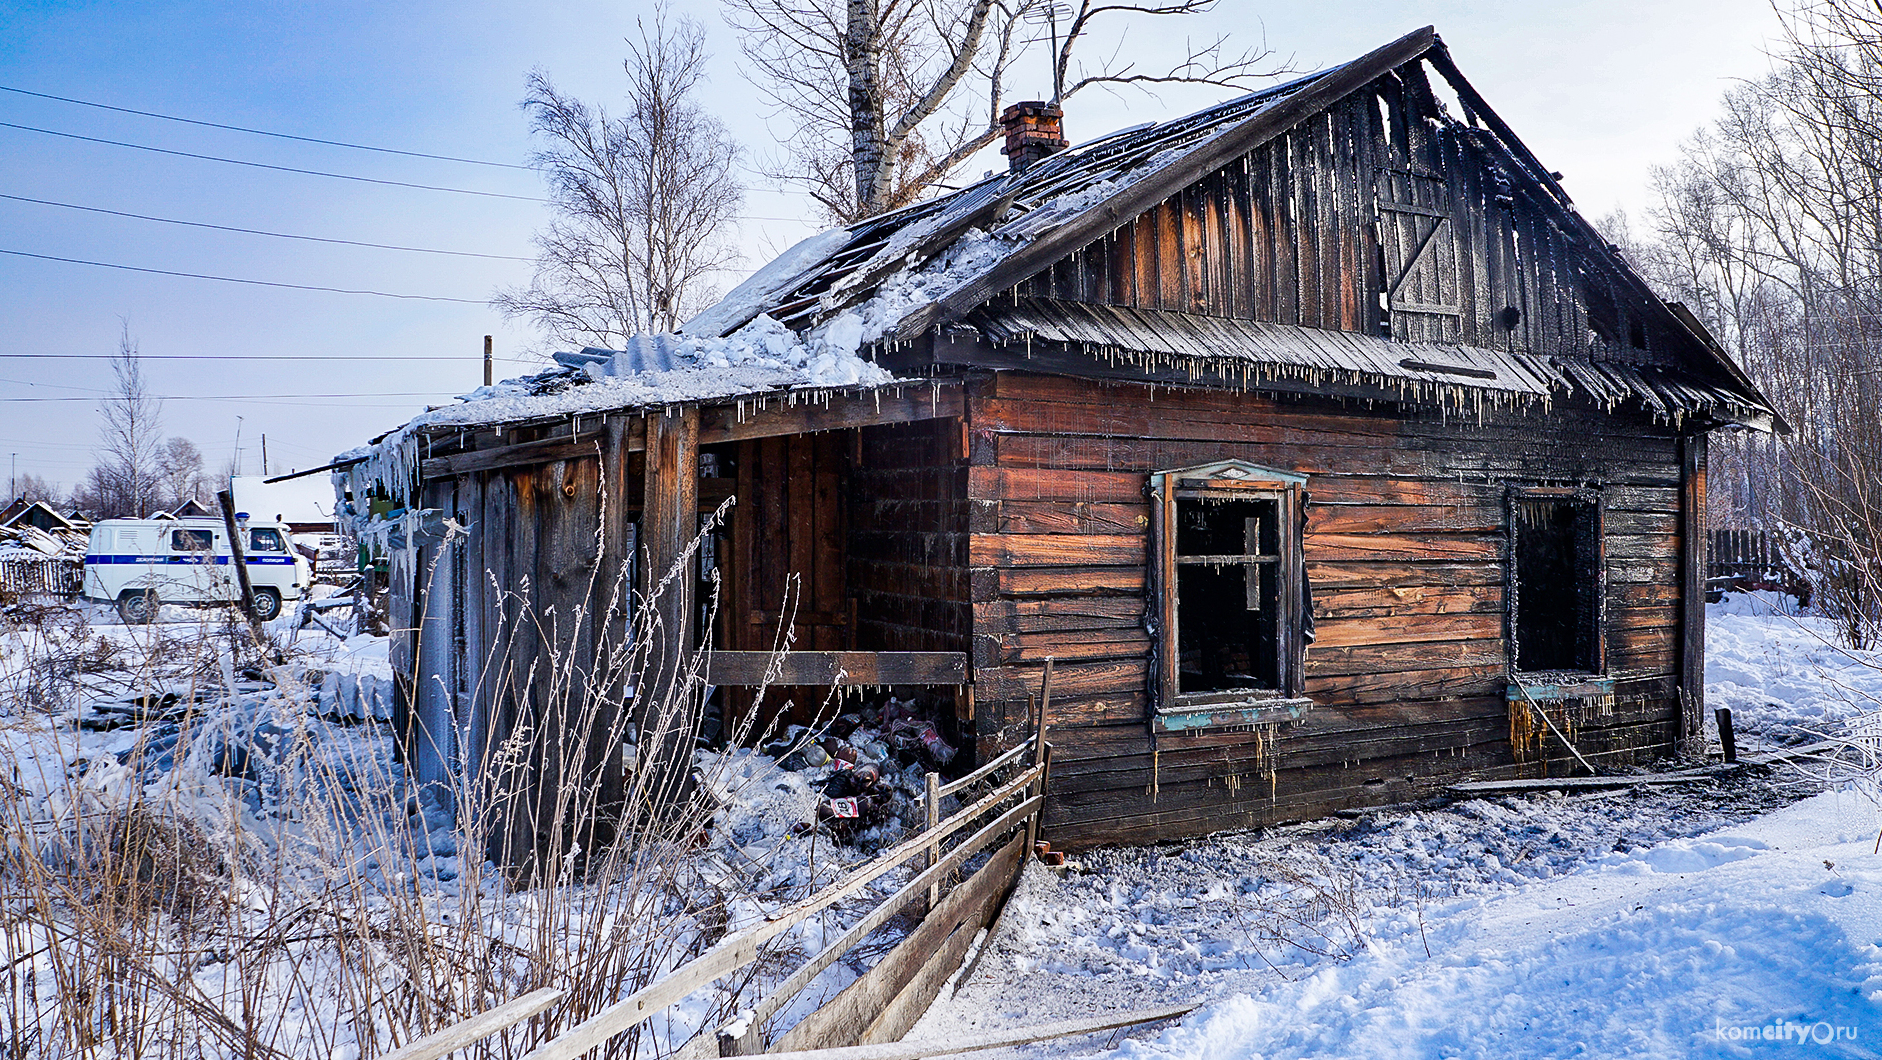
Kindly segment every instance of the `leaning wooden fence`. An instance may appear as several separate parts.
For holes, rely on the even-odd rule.
[[[75,596],[81,592],[84,567],[81,561],[60,557],[16,558],[0,559],[0,590],[19,595],[50,595]]]
[[[1048,664],[1032,738],[947,785],[930,775],[929,827],[846,875],[842,880],[754,926],[729,935],[697,957],[537,1047],[524,1060],[574,1060],[657,1015],[699,989],[758,960],[765,945],[812,916],[858,894],[883,875],[912,862],[924,866],[903,885],[728,1026],[704,1029],[677,1054],[694,1058],[861,1045],[899,1040],[923,1013],[961,963],[976,935],[991,923],[1037,838],[1051,758],[1044,720],[1051,696]],[[766,1025],[824,971],[892,917],[910,907],[926,907],[920,925],[864,975],[775,1040],[767,1040]],[[544,988],[413,1042],[387,1055],[387,1060],[436,1060],[552,1009],[564,996],[559,988]],[[1029,761],[1023,769],[968,806],[941,820],[937,812],[940,800],[990,780],[999,772]],[[980,854],[990,854],[971,875],[941,898],[941,885]]]

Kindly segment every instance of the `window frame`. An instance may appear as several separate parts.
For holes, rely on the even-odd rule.
[[[1506,668],[1511,675],[1562,673],[1604,678],[1608,673],[1606,530],[1605,493],[1599,488],[1509,484],[1506,489],[1505,580],[1505,600],[1504,613]],[[1519,668],[1520,639],[1518,610],[1521,596],[1517,565],[1518,509],[1522,502],[1545,501],[1585,505],[1591,510],[1594,523],[1591,564],[1595,584],[1592,590],[1593,605],[1589,619],[1594,668],[1530,671]]]
[[[1302,525],[1307,477],[1232,458],[1150,474],[1152,599],[1145,611],[1152,619],[1151,723],[1158,732],[1213,731],[1297,719],[1311,703],[1304,698],[1304,664],[1307,633],[1303,612],[1306,605]],[[1280,678],[1280,688],[1180,693],[1180,637],[1176,519],[1180,500],[1274,500],[1278,524],[1276,671]]]

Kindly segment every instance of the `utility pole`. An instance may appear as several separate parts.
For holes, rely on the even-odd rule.
[[[484,338],[483,355],[483,386],[490,386],[493,382],[492,336],[487,334]]]
[[[12,453],[11,458],[10,483],[8,498],[9,503],[18,497],[17,480],[17,453]]]
[[[264,477],[268,475],[268,462],[266,446],[266,436],[264,431],[260,436],[261,454],[261,461],[262,465],[261,472]]]

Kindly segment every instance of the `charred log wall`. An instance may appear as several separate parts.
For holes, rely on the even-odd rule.
[[[1485,414],[1482,423],[1414,412],[1002,373],[972,393],[969,403],[972,601],[976,728],[982,756],[1020,737],[1048,655],[1056,660],[1051,723],[1056,750],[1049,818],[1053,840],[1073,845],[1146,840],[1315,816],[1340,808],[1417,798],[1459,778],[1564,773],[1569,753],[1558,745],[1518,766],[1505,692],[1508,492],[1512,485],[1598,485],[1605,504],[1604,633],[1608,676],[1617,679],[1612,709],[1578,728],[1576,743],[1597,765],[1630,762],[1669,751],[1678,735],[1681,637],[1679,444],[1673,432],[1644,418],[1566,408]],[[1149,472],[1231,457],[1310,476],[1304,557],[1314,596],[1317,636],[1306,661],[1306,692],[1315,705],[1302,720],[1274,731],[1151,737],[1146,722],[1152,644],[1145,623]]]

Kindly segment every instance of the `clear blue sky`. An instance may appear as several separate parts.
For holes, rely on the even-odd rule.
[[[623,41],[651,0],[616,3],[21,3],[0,0],[0,86],[307,136],[519,164],[530,148],[516,103],[526,71],[540,65],[565,87],[598,102],[618,101]],[[310,466],[480,382],[481,336],[495,334],[498,354],[515,354],[534,337],[485,306],[282,290],[140,274],[0,255],[0,475],[12,465],[70,484],[89,467],[98,424],[93,392],[110,385],[105,361],[22,358],[22,354],[110,354],[123,318],[147,355],[281,354],[299,358],[372,357],[368,360],[150,361],[168,432],[192,438],[218,467],[230,458],[240,423],[248,471],[259,471],[258,434],[267,432],[271,472]],[[1190,36],[1259,36],[1304,70],[1340,62],[1424,24],[1435,24],[1466,74],[1567,186],[1587,215],[1644,207],[1649,166],[1671,160],[1676,142],[1710,117],[1729,79],[1759,74],[1775,20],[1763,0],[1632,0],[1257,3],[1225,0],[1213,14],[1136,29],[1129,40],[1150,66]],[[534,202],[424,191],[225,165],[0,128],[0,193],[194,221],[390,244],[523,256],[544,209]],[[526,263],[329,246],[193,229],[0,199],[0,249],[297,284],[486,300],[494,288],[526,280]],[[187,151],[406,182],[536,196],[543,190],[530,172],[385,155],[219,131],[0,92],[0,122]],[[676,7],[705,21],[716,60],[707,101],[756,158],[776,150],[772,129],[739,70],[736,42],[711,0],[681,0]],[[1222,97],[1221,91],[1181,90],[1157,98],[1081,96],[1067,107],[1072,140],[1190,110]],[[802,198],[757,186],[741,230],[749,268],[812,230]],[[520,375],[529,365],[499,362],[499,374]]]

